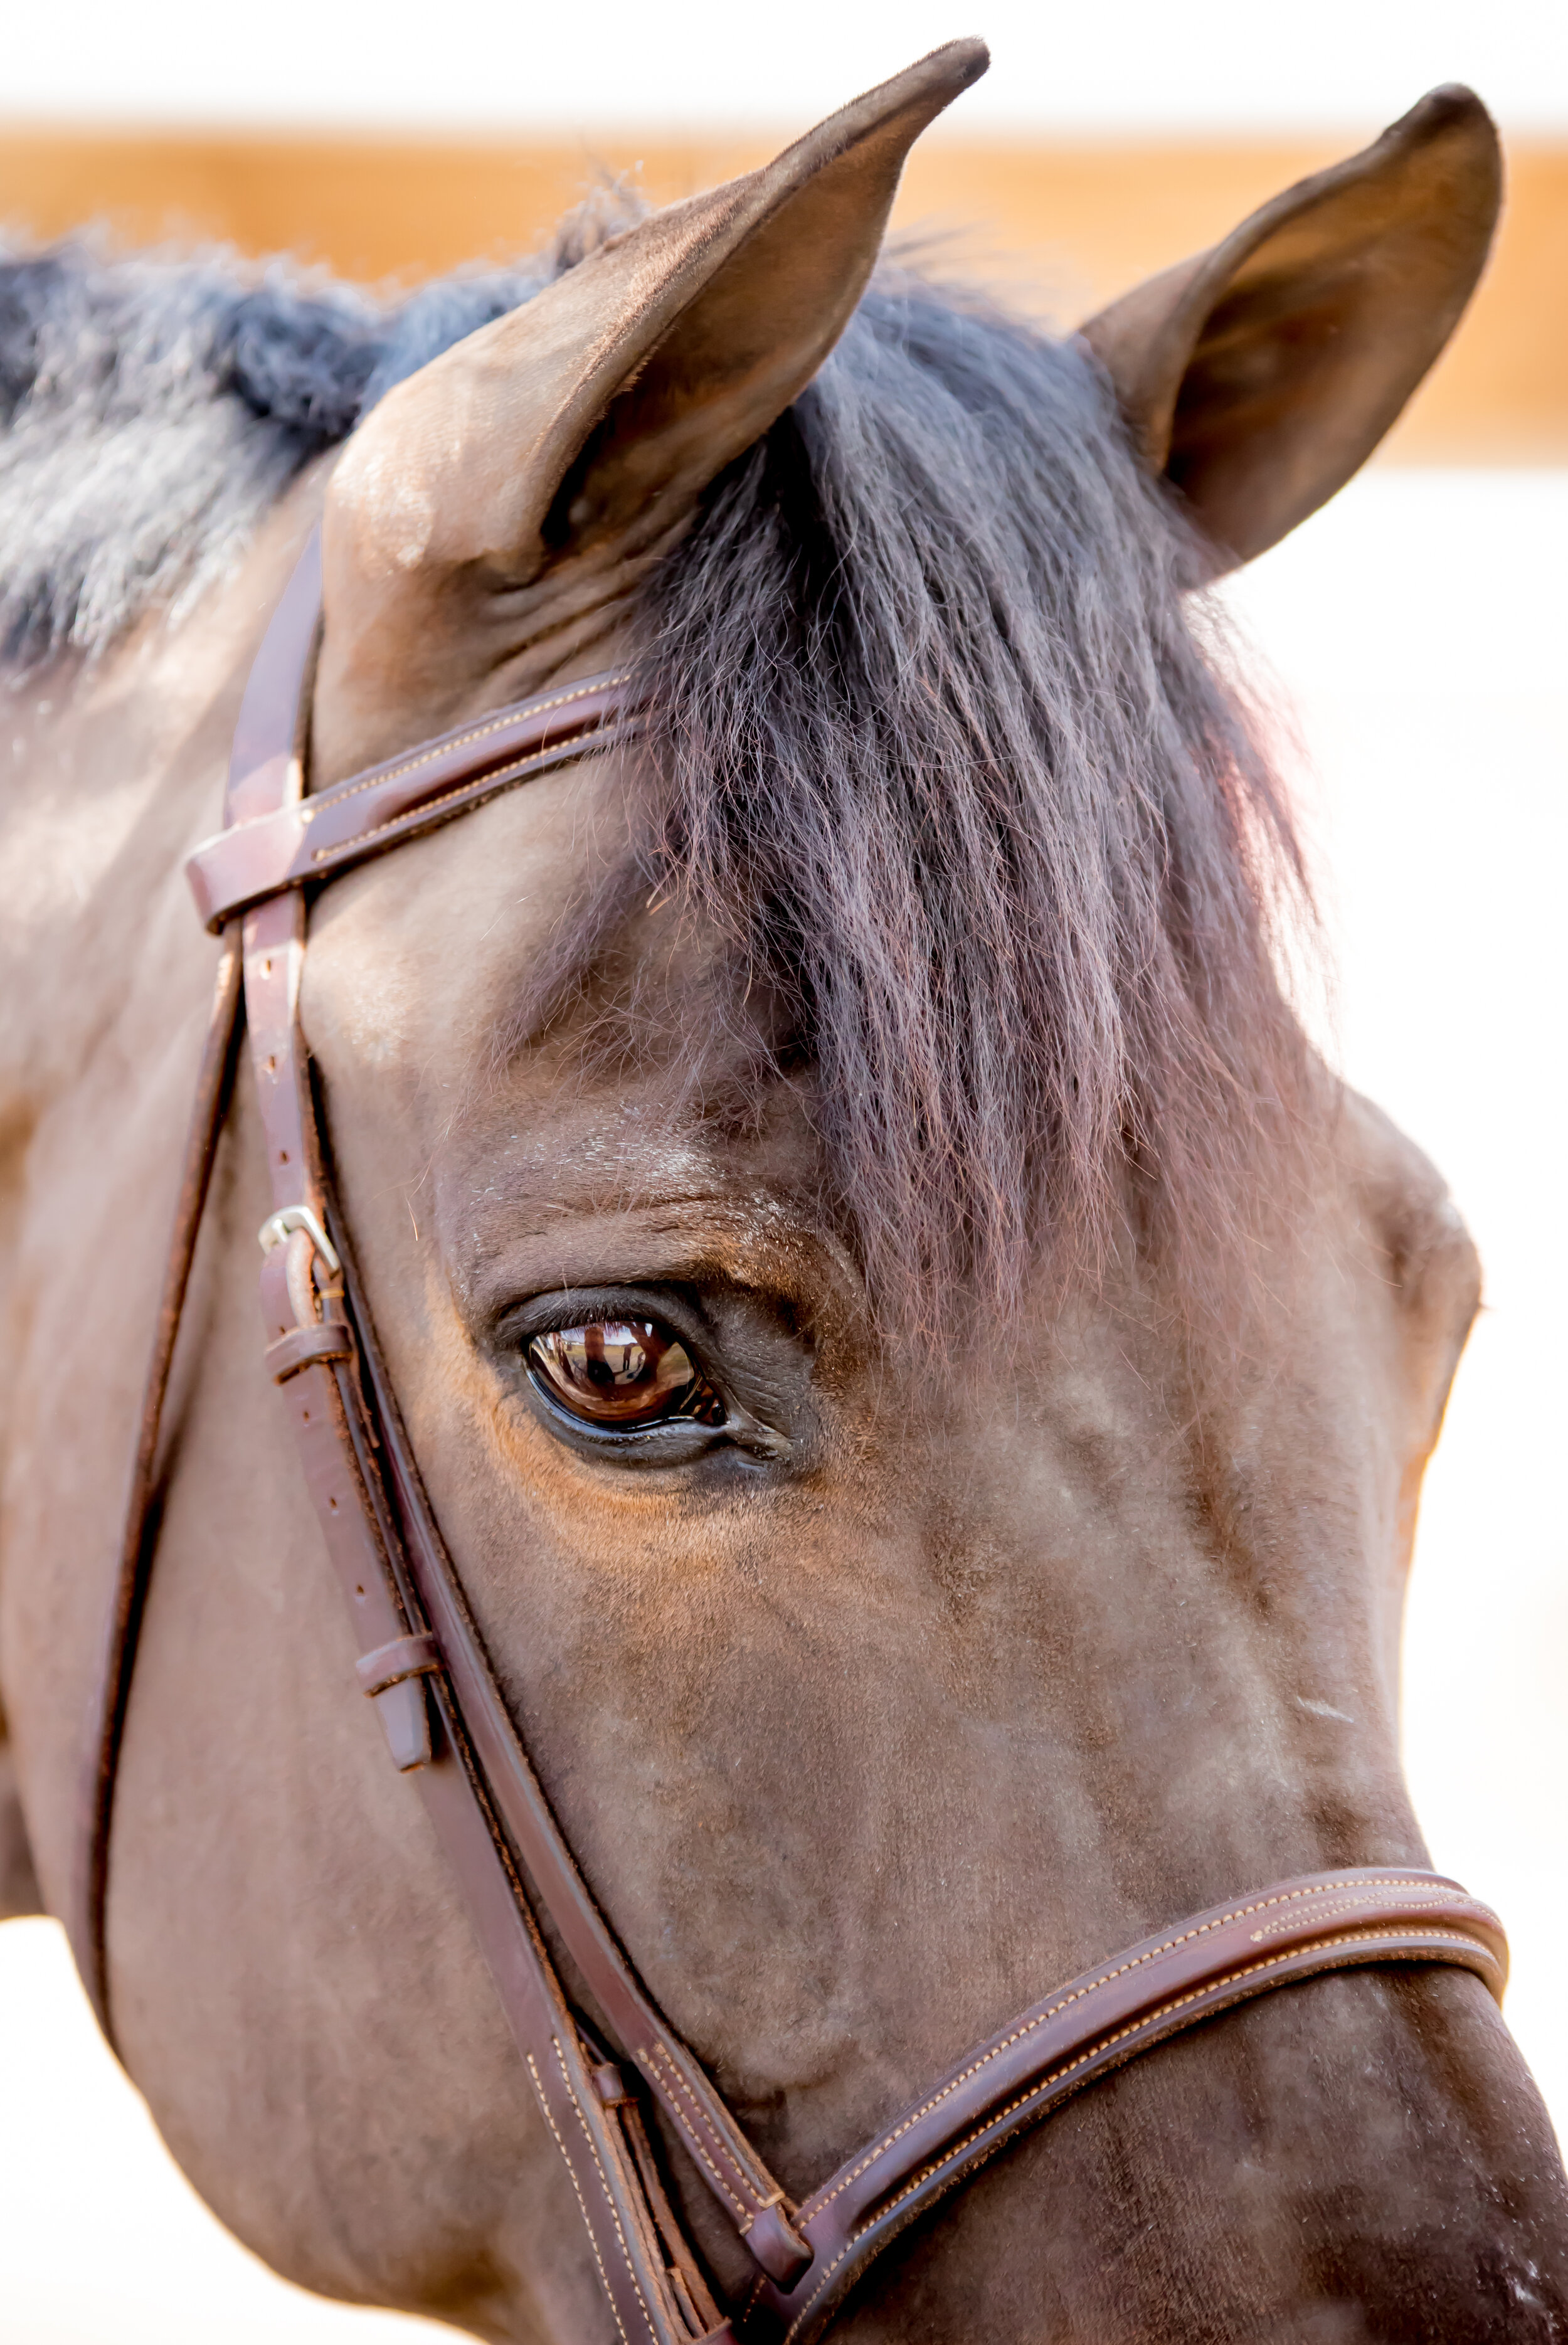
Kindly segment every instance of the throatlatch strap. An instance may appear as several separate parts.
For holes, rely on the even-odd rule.
[[[1362,1868],[1302,1878],[1200,1915],[1087,1972],[974,2051],[797,2208],[776,2184],[695,2058],[657,2012],[579,1873],[518,1736],[423,1487],[331,1198],[299,1014],[308,888],[568,758],[632,736],[624,674],[594,677],[481,719],[307,800],[300,750],[321,596],[318,541],[312,536],[269,627],[248,685],[234,743],[224,829],[188,867],[199,908],[225,941],[139,1433],[121,1559],[89,1738],[71,1934],[84,1978],[108,2031],[103,1915],[115,1772],[152,1555],[148,1535],[164,1393],[236,1053],[241,985],[275,1208],[262,1233],[266,1352],[359,1644],[362,1694],[375,1703],[394,1763],[414,1780],[463,1893],[539,2106],[563,2156],[624,2345],[813,2345],[882,2247],[1001,2147],[1105,2072],[1214,2013],[1286,1984],[1348,1964],[1440,1962],[1471,1969],[1501,1997],[1507,1955],[1497,1918],[1451,1882],[1417,1870]],[[623,2046],[753,2257],[760,2275],[744,2307],[725,2318],[670,2206],[630,2081],[572,2013],[524,1891],[524,1871]]]
[[[121,1743],[155,1548],[152,1527],[164,1408],[183,1309],[220,1132],[229,1101],[238,1052],[241,995],[240,941],[236,928],[224,933],[184,1159],[127,1497],[118,1563],[89,1704],[88,1726],[77,1796],[75,1855],[65,1924],[78,1970],[100,2026],[112,2046],[116,2044],[107,1963],[106,1914],[113,1807]]]

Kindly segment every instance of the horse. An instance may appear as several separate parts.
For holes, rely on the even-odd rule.
[[[1547,2340],[1568,2330],[1568,2197],[1547,2117],[1498,2013],[1496,1933],[1428,1863],[1396,1755],[1399,1619],[1420,1482],[1480,1290],[1476,1254],[1433,1167],[1310,1046],[1282,974],[1311,910],[1287,797],[1207,586],[1319,507],[1369,454],[1449,337],[1482,266],[1500,198],[1496,134],[1469,91],[1436,91],[1363,153],[1282,193],[1223,240],[1058,340],[882,239],[907,148],[987,62],[957,42],[841,111],[761,171],[660,212],[602,189],[537,262],[389,298],[217,255],[118,257],[87,239],[4,263],[0,533],[14,757],[3,818],[6,1285],[0,1871],[6,1910],[61,1914],[117,2049],[181,2167],[229,2228],[303,2286],[522,2345],[708,2336],[1095,2344]],[[1251,1953],[1068,2058],[1009,2116],[912,2175],[878,2259],[799,2302],[824,2203],[988,2061],[1217,1930]],[[341,1470],[372,1559],[440,1538],[463,1600],[426,1621],[396,1569],[367,1675],[331,1583]],[[327,815],[360,822],[354,858],[222,896],[221,858]],[[506,1929],[554,2028],[549,2091],[484,1949]],[[280,1063],[321,1178],[280,1211]],[[453,1795],[492,1830],[465,1903],[441,1822]],[[319,1392],[342,1419],[308,1487],[294,1445]],[[404,816],[385,795],[443,756],[458,779]],[[1298,1973],[1283,1953],[1298,1898],[1329,1900]],[[258,1081],[226,1089],[243,981]],[[617,2012],[656,2012],[673,2086]],[[182,872],[193,852],[222,938],[205,935]],[[253,1315],[257,1228],[270,1295],[266,1365]],[[207,1069],[195,1156],[180,1158],[196,1066]]]

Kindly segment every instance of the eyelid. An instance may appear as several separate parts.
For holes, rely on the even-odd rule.
[[[524,1349],[535,1337],[598,1322],[649,1320],[682,1343],[701,1365],[713,1340],[703,1315],[684,1294],[654,1285],[645,1286],[627,1283],[566,1286],[534,1294],[505,1308],[494,1321],[494,1340],[509,1348]]]

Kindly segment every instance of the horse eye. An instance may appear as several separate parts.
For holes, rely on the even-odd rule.
[[[528,1345],[527,1358],[536,1380],[554,1400],[583,1421],[607,1427],[635,1426],[676,1417],[722,1423],[725,1407],[679,1338],[667,1328],[648,1320],[603,1320],[537,1335]]]

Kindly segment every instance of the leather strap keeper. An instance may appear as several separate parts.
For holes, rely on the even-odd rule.
[[[364,1693],[372,1698],[405,1680],[441,1670],[444,1666],[435,1638],[426,1630],[395,1639],[361,1657],[355,1665]]]
[[[329,1322],[317,1325],[291,1330],[267,1346],[263,1357],[274,1382],[281,1384],[307,1366],[326,1361],[352,1358],[354,1346],[351,1328],[342,1322]]]
[[[791,2226],[781,2203],[776,2202],[762,2208],[743,2229],[743,2235],[759,2268],[783,2290],[794,2287],[813,2262],[814,2250]]]
[[[405,1773],[427,1767],[434,1757],[430,1712],[423,1678],[412,1676],[394,1680],[374,1695],[374,1706],[396,1771]]]

